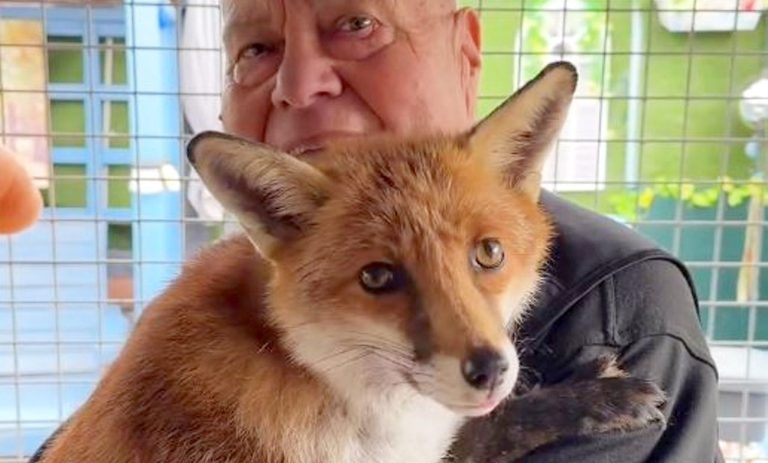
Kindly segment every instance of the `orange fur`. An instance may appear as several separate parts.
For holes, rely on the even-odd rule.
[[[354,143],[339,146],[313,162],[332,179],[336,189],[331,195],[332,199],[319,213],[316,221],[325,224],[303,240],[289,244],[274,260],[288,282],[302,280],[301,286],[285,285],[286,294],[306,293],[302,299],[321,301],[356,301],[348,304],[364,317],[381,316],[381,304],[359,293],[354,275],[364,263],[372,261],[394,261],[416,270],[413,276],[421,287],[430,291],[422,295],[428,306],[436,307],[439,343],[447,353],[461,356],[474,338],[502,340],[506,338],[500,314],[478,312],[473,308],[485,305],[485,298],[500,300],[508,292],[527,294],[538,278],[538,266],[543,260],[551,232],[547,219],[530,199],[520,192],[511,191],[495,179],[496,174],[456,140],[441,137],[399,145],[386,139],[366,143],[364,147]],[[498,237],[507,251],[510,262],[499,271],[477,277],[466,271],[466,244],[486,236]],[[399,301],[387,301],[386,315],[396,317],[402,325],[407,317],[407,297],[401,295]],[[468,307],[447,308],[456,301],[463,301]],[[365,237],[350,244],[348,236]],[[456,333],[457,326],[472,332]],[[287,300],[279,307],[294,307]],[[383,178],[391,179],[392,186],[385,185]],[[328,276],[347,272],[338,279]],[[443,295],[450,295],[454,300],[442,300]],[[463,322],[450,317],[463,317]]]
[[[263,304],[271,269],[242,235],[212,246],[190,263],[168,290],[148,307],[121,354],[91,398],[57,440],[44,462],[110,461],[284,461],[272,456],[270,449],[281,448],[302,430],[322,427],[324,410],[336,406],[325,385],[307,370],[293,363]],[[435,183],[454,182],[446,196],[423,198],[432,206],[430,211],[407,207],[419,193],[427,196],[434,187],[426,177],[404,186],[403,194],[383,200],[370,185],[380,168],[392,169],[393,177],[410,178],[404,171],[412,161],[419,172],[437,172],[442,157],[425,152],[402,160],[397,151],[374,149],[362,156],[354,149],[335,156],[334,175],[339,175],[339,201],[329,205],[318,220],[334,224],[285,249],[275,260],[273,311],[287,328],[293,323],[308,323],[308,317],[295,314],[299,300],[330,301],[305,310],[311,311],[334,310],[328,306],[342,300],[362,317],[390,316],[399,327],[406,323],[407,300],[386,301],[386,307],[360,293],[351,274],[369,260],[400,259],[420,269],[417,278],[430,290],[425,299],[435,298],[434,305],[450,304],[443,296],[464,292],[455,299],[485,307],[482,297],[500,301],[513,279],[527,290],[536,277],[536,269],[543,258],[551,229],[540,210],[519,194],[509,194],[487,178],[487,173],[472,168],[471,156],[460,156]],[[468,305],[463,311],[441,310],[436,321],[438,342],[447,354],[462,355],[472,339],[505,337],[500,315],[490,312],[485,316]],[[515,255],[501,272],[473,282],[467,272],[449,272],[467,259],[455,244],[489,233],[500,238]],[[371,236],[357,248],[343,243],[350,234]],[[396,226],[375,222],[371,217],[391,214]]]
[[[529,180],[543,152],[525,153],[527,140],[542,144],[534,135],[504,132],[504,118],[516,120],[508,110],[463,137],[435,136],[403,141],[387,139],[340,143],[305,163],[231,137],[205,133],[190,145],[190,158],[214,194],[239,217],[246,233],[212,246],[183,268],[181,276],[146,309],[122,352],[90,398],[45,453],[43,462],[269,462],[438,462],[462,422],[465,408],[480,409],[493,393],[470,388],[462,377],[460,363],[481,347],[505,352],[511,362],[499,400],[512,389],[518,364],[507,333],[534,293],[553,229],[536,202],[537,190]],[[395,263],[407,272],[409,281],[403,290],[375,296],[360,287],[359,270],[371,262]],[[507,256],[503,267],[482,272],[470,264],[475,243],[489,237],[499,240]],[[495,147],[492,132],[515,141],[514,157],[533,161],[500,162],[506,151]],[[554,70],[542,85],[558,85],[573,73],[568,67]],[[510,101],[509,108],[533,104],[523,96]],[[566,88],[561,99],[566,107],[571,95]],[[550,126],[528,128],[551,133]]]
[[[165,293],[148,307],[117,361],[109,370],[93,395],[57,440],[44,460],[48,462],[119,461],[283,461],[269,458],[263,447],[283,445],[292,429],[315,426],[326,405],[317,395],[324,387],[304,371],[287,360],[275,332],[265,321],[261,301],[264,296],[263,282],[268,281],[268,270],[245,238],[238,237],[211,247],[186,266],[182,274]],[[260,429],[258,441],[247,437],[255,429]],[[275,406],[265,407],[267,401]]]

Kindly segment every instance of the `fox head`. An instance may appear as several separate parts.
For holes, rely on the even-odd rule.
[[[223,134],[208,132],[196,136],[188,145],[188,157],[211,192],[239,221],[259,253],[273,265],[268,303],[269,314],[293,358],[325,381],[348,400],[362,404],[397,391],[417,391],[459,414],[471,417],[488,413],[512,391],[520,365],[509,332],[534,293],[551,236],[550,224],[538,205],[542,164],[564,121],[576,84],[576,71],[570,64],[555,62],[465,134],[405,140],[393,138],[339,143],[304,159]]]

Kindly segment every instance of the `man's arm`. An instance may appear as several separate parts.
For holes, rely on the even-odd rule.
[[[665,429],[655,426],[629,433],[611,433],[600,435],[574,437],[540,448],[522,461],[531,463],[546,462],[620,462],[624,463],[645,462],[718,462],[722,461],[717,445],[716,408],[717,394],[717,382],[715,373],[711,366],[690,353],[684,343],[670,336],[650,336],[638,340],[622,350],[619,361],[632,376],[651,379],[665,391],[668,400],[662,410],[668,423]],[[590,346],[585,348],[579,357],[588,358],[605,351],[604,346]]]
[[[654,424],[639,431],[570,436],[538,448],[520,461],[535,463],[616,462],[626,463],[653,462],[685,462],[702,463],[723,461],[717,446],[716,404],[717,400],[717,375],[696,316],[695,302],[685,279],[679,269],[669,262],[658,260],[639,263],[619,272],[591,291],[552,326],[542,345],[533,350],[537,353],[525,359],[526,366],[537,371],[541,377],[541,393],[548,388],[559,388],[575,369],[605,355],[616,355],[620,365],[633,377],[651,380],[665,391],[667,400],[662,410],[666,418],[666,428]],[[463,434],[461,439],[511,439],[507,429],[494,429],[484,436]],[[606,397],[583,397],[582,402],[588,410]],[[525,418],[517,416],[500,420],[513,422]],[[467,430],[481,427],[470,425]],[[501,458],[494,461],[514,461]]]
[[[595,298],[585,300],[589,307],[576,306],[571,310],[584,312],[565,319],[550,335],[577,338],[570,330],[582,330],[590,313],[594,318],[593,323],[598,323],[596,307],[603,304],[602,337],[594,331],[581,340],[583,344],[569,363],[578,364],[610,351],[617,353],[619,363],[631,376],[652,380],[666,393],[667,401],[662,410],[667,420],[667,428],[652,427],[628,434],[612,433],[598,436],[576,437],[539,449],[527,457],[525,462],[574,462],[578,461],[631,463],[638,462],[722,462],[717,440],[717,374],[700,328],[694,300],[683,274],[671,263],[659,260],[640,263],[615,274],[598,288],[600,305]],[[552,346],[572,344],[552,340]],[[558,372],[550,372],[547,376],[558,377]]]

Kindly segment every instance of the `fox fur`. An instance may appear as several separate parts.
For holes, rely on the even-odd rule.
[[[467,133],[340,142],[307,159],[293,157],[267,146],[216,133],[199,134],[189,145],[189,159],[213,194],[239,219],[245,233],[216,243],[185,265],[180,276],[146,308],[122,351],[90,397],[46,450],[42,462],[233,462],[296,463],[332,462],[433,463],[442,459],[460,426],[471,416],[487,414],[512,391],[519,367],[510,335],[534,296],[553,230],[538,202],[542,164],[562,125],[576,85],[576,70],[567,63],[554,63]],[[505,367],[490,390],[473,388],[461,374],[467,358],[482,347],[504,358]],[[397,269],[405,279],[400,288],[375,295],[360,287],[361,268],[379,261]],[[504,262],[490,270],[477,266],[478,243],[490,238],[502,247]]]

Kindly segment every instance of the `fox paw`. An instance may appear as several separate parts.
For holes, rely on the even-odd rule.
[[[616,431],[631,431],[641,429],[656,423],[666,426],[665,417],[661,410],[666,401],[664,392],[655,384],[648,380],[629,376],[625,371],[621,369],[613,358],[606,357],[597,360],[591,365],[592,373],[596,373],[596,379],[579,381],[573,384],[576,388],[583,389],[581,393],[588,403],[581,421],[583,434],[589,434]]]

